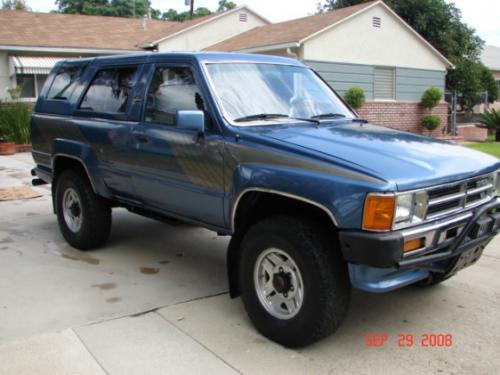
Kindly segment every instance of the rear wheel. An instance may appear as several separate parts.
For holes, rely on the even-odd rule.
[[[265,219],[256,224],[246,233],[241,244],[240,275],[240,282],[242,299],[249,316],[256,328],[265,336],[283,345],[290,347],[298,347],[310,344],[330,334],[337,329],[343,321],[347,312],[350,296],[350,286],[346,266],[333,240],[319,230],[311,223],[293,217],[276,216]]]
[[[55,193],[55,203],[58,222],[62,235],[69,244],[78,249],[83,250],[88,250],[102,245],[107,239],[109,235],[111,227],[111,209],[105,201],[94,193],[88,180],[80,174],[71,170],[65,170],[57,179]]]

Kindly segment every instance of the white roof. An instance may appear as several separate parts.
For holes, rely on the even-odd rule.
[[[481,53],[481,62],[491,70],[499,70],[500,72],[500,48],[498,47],[489,45],[485,45]]]

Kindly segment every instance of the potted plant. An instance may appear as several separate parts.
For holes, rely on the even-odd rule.
[[[29,128],[31,108],[28,104],[12,100],[12,101],[0,104],[0,136],[3,140],[2,145],[2,154],[11,154],[17,152],[31,151],[30,136],[30,126]],[[15,95],[10,91],[11,96],[15,99]],[[14,152],[12,149],[12,144],[14,144]]]
[[[0,123],[0,155],[8,155],[15,154],[16,152],[16,145],[14,142],[7,140],[3,130],[3,128]]]
[[[10,140],[8,136],[8,128],[5,119],[5,114],[3,110],[4,108],[2,103],[0,101],[0,155],[10,155],[16,153],[16,147],[15,143]]]

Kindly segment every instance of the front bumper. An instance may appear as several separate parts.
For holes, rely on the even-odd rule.
[[[461,254],[466,252],[477,253],[477,249],[482,249],[500,230],[500,197],[496,197],[489,202],[472,210],[438,221],[409,229],[385,233],[373,233],[362,231],[339,231],[339,237],[343,256],[348,263],[351,280],[354,286],[365,290],[385,292],[410,284],[428,277],[432,271],[442,272],[451,259],[455,259]],[[402,252],[404,242],[416,238],[425,238],[425,247],[406,253]]]

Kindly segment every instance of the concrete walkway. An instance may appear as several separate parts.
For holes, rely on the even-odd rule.
[[[112,235],[106,247],[84,254],[70,248],[61,237],[51,207],[49,187],[34,188],[43,193],[42,197],[24,201],[0,202],[0,374],[166,374],[193,373],[298,374],[309,373],[376,374],[491,374],[500,372],[498,349],[500,342],[500,237],[494,240],[479,263],[441,285],[428,289],[410,287],[393,293],[377,295],[354,291],[348,319],[336,334],[312,346],[299,350],[288,350],[261,337],[250,324],[239,299],[231,300],[226,293],[225,254],[228,239],[202,229],[183,225],[174,227],[132,215],[123,210],[114,210]],[[0,156],[0,187],[30,184],[31,154],[18,154],[10,157]],[[421,347],[421,337],[425,334],[452,334],[452,347]],[[385,333],[390,337],[383,347],[366,347],[364,339],[368,333]],[[398,347],[398,334],[414,334],[415,344],[411,347]]]

